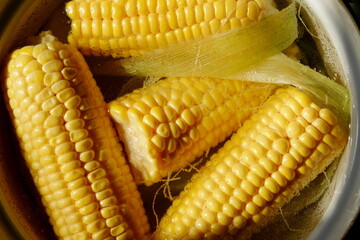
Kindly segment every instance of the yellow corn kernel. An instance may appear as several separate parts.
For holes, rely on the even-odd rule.
[[[246,0],[223,0],[183,1],[150,0],[146,1],[127,0],[114,2],[98,0],[83,1],[71,0],[66,5],[66,12],[71,21],[71,31],[67,40],[84,54],[101,55],[119,57],[125,57],[137,55],[144,52],[184,41],[189,41],[225,31],[260,20],[272,14],[275,10],[273,0],[250,1]],[[111,45],[121,39],[130,44]],[[133,39],[142,39],[142,44],[133,44]],[[153,40],[155,36],[157,40],[155,45]]]
[[[168,78],[157,82],[144,88],[119,98],[109,103],[110,113],[116,124],[118,132],[127,152],[128,159],[134,170],[135,179],[139,183],[152,184],[171,173],[185,166],[219,143],[236,130],[239,126],[253,111],[254,107],[251,103],[254,98],[262,102],[272,91],[273,85],[246,82],[241,82],[242,87],[230,94],[227,90],[230,80],[207,78]],[[230,121],[218,114],[220,110],[229,114],[227,118],[234,120]],[[135,109],[147,105],[135,114],[130,114]],[[259,154],[263,149],[260,144],[258,150]],[[137,146],[147,146],[140,150]],[[146,125],[147,131],[141,128]],[[156,173],[153,177],[149,172]],[[235,104],[228,104],[231,100]],[[235,184],[235,180],[229,180]],[[197,96],[191,95],[196,92]],[[237,112],[232,109],[239,109]]]
[[[74,47],[61,43],[48,32],[40,34],[42,44],[25,47],[15,51],[10,57],[5,74],[5,88],[11,90],[17,89],[25,93],[30,92],[29,97],[22,98],[7,95],[8,102],[17,102],[8,106],[26,162],[42,197],[44,205],[54,229],[60,239],[76,239],[81,235],[82,239],[96,239],[121,238],[126,235],[134,236],[138,239],[146,239],[149,231],[149,227],[141,199],[123,154],[121,146],[118,142],[115,130],[111,124],[102,124],[110,121],[105,101],[82,56]],[[81,4],[82,10],[81,14],[89,18],[88,4]],[[25,100],[31,102],[32,107],[20,109],[20,104]],[[29,133],[17,130],[24,123]],[[71,67],[66,67],[65,62],[71,58]],[[41,66],[27,64],[38,60]],[[78,89],[79,84],[86,81],[80,92]],[[32,78],[30,82],[21,81],[28,78]],[[16,124],[20,117],[23,123]],[[128,188],[117,188],[118,184]],[[136,222],[133,218],[132,213],[137,216]],[[115,218],[120,220],[116,222],[109,220]],[[20,74],[12,74],[13,70]],[[104,197],[104,192],[110,193]]]
[[[180,195],[173,201],[177,203],[170,206],[154,233],[154,239],[185,239],[189,236],[197,236],[192,239],[205,239],[210,236],[216,239],[226,239],[235,235],[241,239],[250,237],[254,230],[263,225],[277,213],[279,208],[286,203],[330,164],[332,160],[342,152],[347,140],[344,136],[345,131],[337,123],[336,117],[326,108],[321,108],[312,102],[310,97],[302,93],[297,89],[291,87],[284,89],[278,89],[274,96],[270,97],[250,119],[246,121],[225,145],[196,173]],[[275,123],[278,119],[274,118],[266,121],[265,125],[259,124],[269,111],[278,114],[286,114],[290,123],[301,117],[301,111],[289,115],[285,109],[289,109],[294,102],[303,109],[309,106],[317,112],[315,120],[309,121],[304,120],[307,125],[320,129],[320,139],[308,141],[304,134],[308,134],[305,127],[292,126],[293,130],[284,131],[286,135],[269,134],[269,131],[277,132],[279,127]],[[251,161],[244,159],[242,152],[253,152],[252,148],[258,146],[250,144],[256,142],[258,138],[252,137],[260,135],[267,137],[271,136],[272,148],[266,150],[265,156]],[[194,205],[191,216],[197,224],[190,227],[183,226],[177,233],[173,230],[188,213],[179,211],[185,204],[194,202],[200,196],[204,196],[206,200],[201,204]],[[292,141],[303,141],[303,147],[293,147]],[[343,133],[341,138],[334,144],[338,130]],[[239,176],[238,183],[234,186],[233,174]],[[298,154],[304,151],[308,153],[300,159]],[[304,107],[303,102],[312,103]],[[243,174],[237,174],[240,168]],[[326,133],[322,133],[323,129],[327,129]],[[247,139],[248,144],[242,144]],[[281,126],[284,130],[288,126]],[[228,151],[235,148],[237,151]],[[267,132],[262,130],[267,128]]]

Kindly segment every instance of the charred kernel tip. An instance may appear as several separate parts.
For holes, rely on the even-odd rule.
[[[78,70],[76,68],[72,67],[66,67],[64,68],[63,68],[61,72],[64,78],[68,80],[70,80],[76,77],[78,73]]]

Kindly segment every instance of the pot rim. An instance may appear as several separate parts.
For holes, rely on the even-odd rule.
[[[360,49],[353,46],[360,46],[360,37],[359,30],[346,8],[339,0],[302,0],[317,11],[313,12],[327,31],[331,42],[333,42],[335,50],[339,57],[341,64],[344,68],[345,77],[350,85],[351,105],[351,121],[350,125],[351,133],[348,146],[349,155],[348,163],[345,170],[346,174],[336,188],[335,192],[330,204],[319,223],[310,234],[308,240],[323,239],[335,240],[340,239],[344,236],[359,213],[360,203],[360,161],[356,161],[360,156],[359,140],[360,128],[360,92],[360,82],[356,80],[360,74]],[[24,14],[33,1],[21,0],[19,1],[8,1],[4,9],[0,9],[0,22],[4,24],[0,28],[0,46],[6,46],[0,49],[0,59],[4,59],[3,58],[10,47],[10,43],[6,43],[7,35],[14,36],[15,32],[11,29],[19,23],[18,17],[22,19]],[[0,228],[6,225],[7,233],[18,236],[22,234],[13,221],[0,201]]]
[[[317,9],[313,13],[320,23],[328,32],[328,36],[333,45],[335,50],[339,57],[342,66],[344,70],[344,75],[349,85],[349,89],[351,97],[351,120],[350,127],[351,131],[347,151],[352,154],[348,154],[348,162],[344,169],[346,174],[337,185],[331,201],[321,220],[310,234],[308,238],[310,240],[320,239],[337,240],[344,237],[359,213],[360,203],[360,161],[356,161],[360,157],[359,138],[360,130],[359,126],[360,116],[359,106],[360,100],[360,82],[357,80],[360,75],[360,49],[353,46],[360,46],[360,36],[359,31],[354,20],[342,2],[338,0],[319,0],[315,1],[309,0],[303,0],[313,9]]]

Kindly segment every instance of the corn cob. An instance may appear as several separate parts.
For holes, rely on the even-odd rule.
[[[148,185],[159,181],[163,177],[174,171],[178,170],[202,155],[237,130],[241,124],[272,92],[274,85],[212,78],[167,78],[112,101],[109,105],[110,113],[115,122],[119,135],[125,146],[125,150],[133,171],[136,182]]]
[[[326,108],[321,108],[307,95],[294,88],[278,89],[278,90],[239,130],[207,163],[192,180],[182,193],[175,199],[158,226],[154,239],[248,239],[252,233],[256,231],[278,212],[279,208],[285,204],[322,171],[335,157],[341,153],[346,143],[346,133],[337,123],[336,117]]]
[[[273,0],[203,0],[195,1],[189,0],[185,1],[169,0],[112,0],[74,0],[67,3],[66,11],[71,21],[71,32],[68,37],[68,41],[79,49],[84,55],[101,55],[119,57],[135,56],[150,50],[167,46],[173,44],[201,38],[219,33],[263,19],[276,11]]]
[[[19,141],[22,153],[39,192],[44,206],[54,230],[59,239],[144,239],[148,237],[149,227],[139,192],[131,174],[109,116],[106,103],[81,54],[72,46],[61,43],[48,32],[42,34],[41,43],[24,47],[13,52],[10,57],[5,74],[6,82],[4,87],[8,101],[8,106]]]

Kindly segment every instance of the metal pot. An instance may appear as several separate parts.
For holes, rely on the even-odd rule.
[[[303,19],[312,27],[315,35],[320,37],[317,42],[319,48],[323,55],[325,64],[332,75],[340,77],[349,88],[351,96],[351,108],[350,141],[336,171],[335,178],[336,185],[331,190],[330,198],[321,219],[308,235],[306,234],[307,239],[340,239],[344,237],[358,214],[360,205],[360,156],[358,144],[360,131],[360,80],[360,34],[354,18],[359,19],[356,15],[359,8],[355,2],[346,1],[347,6],[354,7],[350,13],[341,0],[299,0],[308,18]],[[11,127],[6,110],[2,92],[0,91],[0,199],[0,239],[50,239],[54,237],[38,197],[34,192],[34,187],[22,162],[16,141],[11,131]],[[0,4],[0,67],[5,59],[8,52],[26,36],[36,34],[55,8],[63,4],[63,0],[24,0],[20,1],[2,0]],[[353,19],[351,14],[355,14]]]

